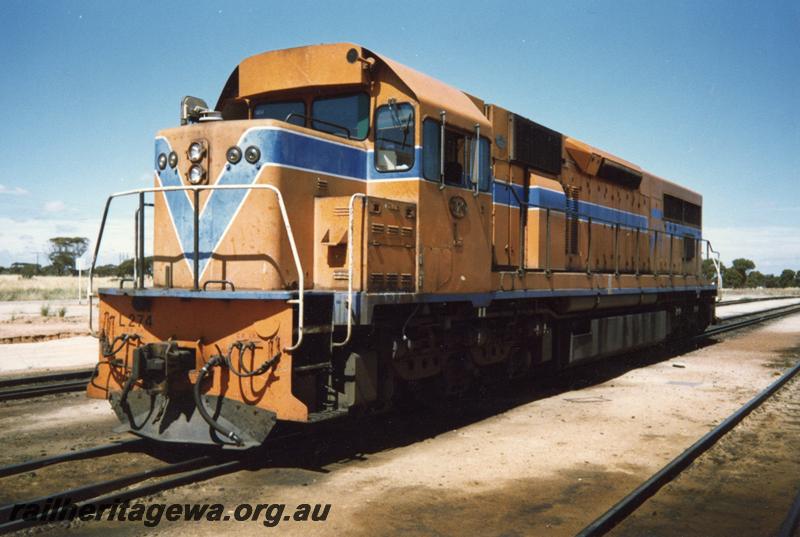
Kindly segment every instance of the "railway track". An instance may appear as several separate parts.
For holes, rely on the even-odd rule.
[[[775,381],[702,437],[686,450],[649,478],[607,511],[577,534],[578,537],[597,537],[607,534],[630,516],[640,507],[660,490],[683,472],[698,458],[718,443],[720,439],[733,429],[755,410],[769,400],[783,387],[800,373],[800,363],[797,363]],[[797,497],[783,524],[779,533],[779,537],[791,537],[800,525],[800,492]],[[739,329],[743,323],[737,323],[736,327],[727,330]]]
[[[128,501],[149,496],[181,486],[195,483],[250,467],[261,467],[270,459],[298,449],[301,441],[312,432],[281,432],[268,439],[260,449],[241,452],[232,452],[215,449],[192,448],[193,453],[178,461],[163,463],[147,469],[51,493],[33,498],[21,498],[5,505],[0,505],[0,535],[49,523],[56,523],[67,518],[70,512],[90,504],[96,506]],[[12,477],[43,467],[118,454],[144,453],[158,457],[158,451],[164,448],[144,438],[134,438],[85,449],[0,467],[0,478]],[[37,505],[43,515],[33,520],[24,519],[14,512],[14,507],[21,504]]]
[[[241,459],[224,460],[220,461],[216,455],[202,455],[177,462],[164,464],[146,470],[61,491],[0,506],[0,535],[45,523],[65,519],[70,511],[88,504],[100,505],[139,498],[241,469],[244,463]],[[39,507],[42,516],[34,520],[27,520],[15,515],[15,506],[20,504],[35,505]],[[130,488],[134,485],[153,480],[157,481]]]
[[[769,297],[747,298],[743,298],[727,300],[720,301],[715,304],[718,306],[724,306],[766,301],[788,299],[796,298],[800,298],[800,296],[796,295],[789,295],[785,296],[773,296]]]
[[[715,326],[706,330],[701,334],[696,335],[694,339],[703,339],[724,333],[754,325],[795,313],[800,312],[800,304],[795,304],[791,305],[756,312],[744,313],[730,316],[720,320],[719,326]]]
[[[86,369],[70,372],[31,376],[0,380],[0,401],[33,397],[52,394],[86,390],[85,389],[93,373],[94,369]]]

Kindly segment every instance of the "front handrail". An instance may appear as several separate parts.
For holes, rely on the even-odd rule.
[[[706,258],[711,259],[714,266],[717,278],[716,279],[717,287],[718,291],[722,289],[722,281],[721,268],[720,253],[715,250],[712,246],[710,241],[706,240]]]
[[[353,252],[354,248],[353,240],[354,230],[354,206],[355,200],[359,198],[366,199],[366,194],[362,193],[355,193],[350,197],[348,207],[348,284],[347,315],[347,329],[345,338],[342,342],[331,341],[331,347],[341,347],[347,345],[351,339],[352,333],[353,286],[354,264]]]
[[[93,276],[111,203],[116,198],[137,195],[142,196],[146,193],[152,193],[178,191],[192,191],[196,194],[203,190],[269,190],[275,193],[288,238],[294,262],[298,275],[298,298],[289,302],[298,304],[297,341],[292,345],[283,349],[288,353],[298,349],[302,343],[304,334],[304,274],[296,244],[281,191],[277,187],[267,184],[260,184],[236,185],[205,185],[153,187],[124,191],[112,194],[107,198],[95,246],[89,273],[88,293],[89,299],[89,331],[95,337],[99,337],[93,326],[93,307],[92,303],[93,291]],[[199,229],[195,218],[195,237],[197,237]],[[194,208],[196,217],[200,210],[197,203]],[[197,272],[197,263],[195,263],[195,280],[200,276]],[[194,254],[196,260],[199,254],[196,247]]]

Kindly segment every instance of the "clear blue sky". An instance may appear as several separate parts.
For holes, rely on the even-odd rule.
[[[193,93],[213,103],[232,68],[245,56],[267,50],[322,42],[355,41],[485,99],[628,159],[657,174],[685,185],[704,194],[706,235],[723,251],[723,259],[750,256],[764,272],[800,267],[800,172],[800,2],[665,2],[621,1],[593,2],[303,2],[69,2],[4,0],[0,5],[0,99],[4,105],[0,133],[0,264],[31,260],[54,233],[94,234],[106,194],[138,186],[149,182],[154,132],[177,124],[180,97]]]

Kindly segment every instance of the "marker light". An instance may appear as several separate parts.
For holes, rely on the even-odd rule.
[[[244,156],[248,163],[254,164],[259,161],[261,155],[260,151],[257,147],[253,146],[249,146],[245,151]]]
[[[197,141],[190,143],[187,153],[187,156],[191,162],[196,163],[200,161],[204,157],[205,151],[204,143]]]
[[[158,155],[157,161],[157,165],[159,170],[163,170],[166,168],[167,164],[167,158],[166,154],[162,153]]]
[[[205,171],[202,166],[198,164],[195,164],[190,167],[188,174],[188,179],[191,184],[195,185],[200,184],[204,180],[205,176]]]
[[[236,164],[240,161],[242,156],[242,152],[240,148],[236,146],[232,146],[227,150],[226,155],[227,161],[232,164]]]
[[[173,151],[169,154],[168,158],[168,162],[170,166],[170,167],[174,168],[177,166],[178,162],[178,156],[176,152]]]

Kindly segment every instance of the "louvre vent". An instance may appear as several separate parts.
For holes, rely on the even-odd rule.
[[[512,114],[513,130],[512,160],[540,171],[554,175],[559,175],[561,171],[562,157],[562,134],[531,121],[519,115]]]
[[[413,275],[408,273],[404,273],[400,275],[400,284],[402,289],[408,291],[413,290]]]
[[[609,160],[604,158],[602,163],[598,171],[597,176],[601,178],[618,184],[624,187],[634,189],[638,189],[642,179],[642,173],[628,167]]]

